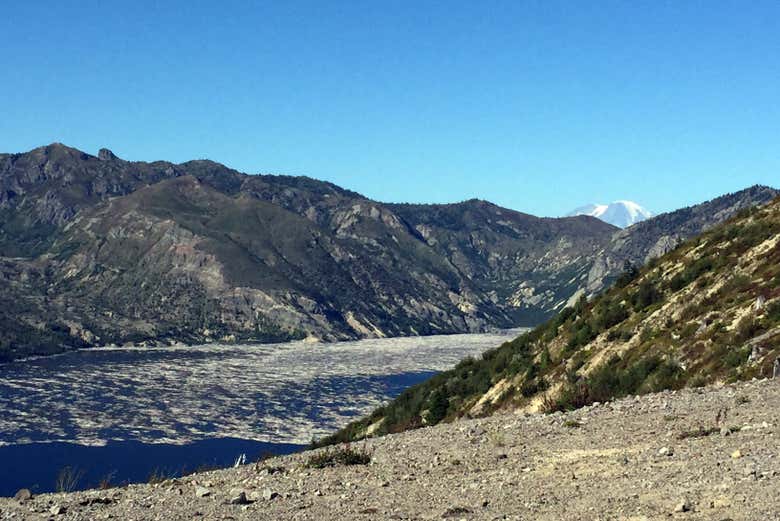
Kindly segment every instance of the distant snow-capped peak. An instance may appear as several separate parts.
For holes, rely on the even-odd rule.
[[[589,215],[616,226],[623,228],[644,220],[652,216],[652,213],[633,201],[619,200],[609,204],[590,204],[577,208],[566,216]]]

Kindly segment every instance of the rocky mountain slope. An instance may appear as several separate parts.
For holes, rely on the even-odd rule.
[[[618,275],[625,259],[643,259],[746,205],[760,204],[772,190],[760,187],[723,200],[717,210],[679,214],[639,233],[615,228],[590,217],[541,219],[476,200],[449,205],[394,205],[379,203],[333,185],[308,178],[243,174],[207,160],[182,163],[124,161],[104,148],[96,157],[57,143],[25,153],[0,156],[0,359],[55,352],[74,347],[111,344],[229,341],[262,342],[304,338],[333,340],[362,337],[462,332],[538,324],[581,294],[599,291]]]
[[[334,456],[350,454],[344,446],[268,460],[232,469],[163,480],[157,483],[65,494],[29,495],[23,490],[16,499],[0,499],[0,519],[47,520],[97,520],[104,519],[171,520],[211,519],[264,520],[466,519],[471,520],[718,520],[749,521],[780,518],[780,447],[776,412],[780,406],[780,383],[775,379],[625,398],[563,414],[542,415],[498,414],[489,418],[466,420],[374,439],[351,447],[352,465],[321,466]]]
[[[0,285],[2,292],[0,351],[10,356],[74,346],[147,341],[269,341],[311,337],[329,340],[371,336],[407,335],[473,331],[537,322],[547,311],[533,299],[525,301],[513,296],[529,271],[555,289],[550,298],[564,302],[572,291],[559,282],[588,271],[590,260],[615,229],[592,218],[539,219],[474,200],[449,206],[449,213],[472,222],[452,227],[446,254],[424,239],[425,227],[398,214],[394,208],[317,180],[279,176],[247,176],[206,160],[180,164],[126,162],[104,149],[97,157],[57,144],[22,154],[0,156]],[[561,259],[555,266],[538,263],[550,245]],[[512,276],[487,270],[498,263],[513,270]],[[526,260],[523,268],[513,266],[518,257]]]
[[[361,438],[367,435],[395,432],[458,417],[486,415],[500,409],[518,409],[533,412],[572,409],[618,396],[771,375],[780,351],[780,198],[766,206],[744,210],[729,221],[680,246],[639,271],[630,266],[612,288],[590,301],[583,298],[537,329],[484,354],[480,360],[467,359],[454,368],[404,392],[395,401],[345,429],[327,441]]]

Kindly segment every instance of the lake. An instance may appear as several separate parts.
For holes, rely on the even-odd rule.
[[[46,358],[17,361],[0,367],[0,495],[11,495],[24,486],[36,492],[53,491],[59,471],[69,466],[79,478],[77,488],[96,486],[104,477],[115,483],[147,481],[151,474],[175,475],[207,466],[229,466],[242,453],[251,462],[264,455],[288,453],[304,447],[314,438],[325,436],[397,396],[402,390],[456,364],[466,356],[476,356],[520,334],[518,329],[499,333],[375,339],[327,344],[290,343],[257,345],[214,345],[162,348],[94,348]]]

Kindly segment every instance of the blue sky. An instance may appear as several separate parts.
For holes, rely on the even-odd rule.
[[[0,21],[0,151],[19,152],[57,140],[94,154],[105,145],[123,158],[137,160],[211,158],[248,173],[284,173],[325,179],[383,201],[447,202],[477,197],[536,215],[559,215],[584,203],[630,198],[657,212],[691,204],[756,183],[780,186],[780,1],[595,1],[306,2],[192,1],[70,2],[5,0]]]

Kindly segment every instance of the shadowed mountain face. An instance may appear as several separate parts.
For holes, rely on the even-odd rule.
[[[541,219],[476,200],[448,205],[392,205],[379,203],[326,182],[301,177],[245,175],[208,160],[180,164],[127,162],[104,149],[95,157],[58,143],[22,154],[0,154],[0,358],[55,352],[72,347],[131,342],[275,341],[310,337],[332,340],[361,337],[465,332],[538,323],[562,307],[579,290],[598,291],[621,271],[623,258],[643,259],[652,252],[726,216],[728,203],[712,216],[701,210],[638,233],[635,226],[623,231],[590,217]],[[761,198],[750,192],[739,199],[740,204],[753,204]]]

